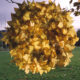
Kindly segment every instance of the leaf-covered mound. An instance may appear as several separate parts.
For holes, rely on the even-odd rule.
[[[47,4],[44,2],[27,2],[29,3],[23,2],[22,4],[18,4],[19,8],[15,8],[15,14],[11,14],[12,18],[12,20],[7,23],[11,26],[9,27],[11,28],[7,27],[7,32],[3,35],[5,35],[3,39],[1,40],[5,41],[5,43],[9,44],[10,52],[10,54],[12,58],[14,63],[16,63],[17,67],[18,65],[20,70],[21,69],[25,71],[27,73],[31,72],[34,74],[40,72],[38,73],[43,74],[43,72],[47,73],[48,72],[52,69],[53,69],[57,66],[67,66],[69,63],[72,56],[72,50],[74,49],[76,41],[78,41],[77,35],[72,25],[72,17],[70,16],[71,12],[63,11],[61,9],[59,5],[57,7],[54,2],[50,2]]]

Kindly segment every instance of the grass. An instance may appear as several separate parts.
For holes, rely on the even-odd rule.
[[[63,68],[56,68],[56,69],[51,71],[47,74],[43,74],[41,77],[39,74],[32,75],[34,74],[29,73],[31,74],[25,75],[26,74],[22,71],[17,69],[19,68],[14,65],[15,64],[10,63],[11,57],[10,58],[9,52],[0,52],[0,80],[80,80],[80,52],[79,54],[80,50],[80,47],[76,47],[73,51],[74,57],[72,58],[72,62],[67,67]]]

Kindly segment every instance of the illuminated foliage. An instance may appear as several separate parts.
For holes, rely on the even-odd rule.
[[[60,7],[60,5],[56,6],[55,3],[51,2],[51,0],[50,1],[47,5],[45,2],[27,2],[29,3],[23,2],[23,3],[18,5],[19,7],[20,8],[15,8],[15,14],[11,14],[12,18],[12,21],[9,21],[8,23],[10,26],[10,28],[7,28],[7,32],[4,34],[4,38],[1,40],[5,41],[6,44],[9,44],[10,52],[10,54],[12,58],[14,63],[16,63],[17,67],[18,65],[20,70],[21,69],[25,71],[25,73],[27,73],[32,72],[33,74],[38,73],[43,74],[43,72],[46,73],[50,71],[51,69],[55,69],[56,66],[64,66],[64,67],[68,65],[71,60],[69,59],[73,56],[72,54],[72,50],[76,47],[74,46],[78,39],[77,35],[72,25],[72,17],[70,16],[71,12],[62,11]]]

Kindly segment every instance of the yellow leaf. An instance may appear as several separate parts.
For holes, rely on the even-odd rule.
[[[62,31],[64,35],[67,34],[67,29],[62,29]]]
[[[30,20],[30,16],[31,12],[26,12],[23,17],[24,22],[25,21]]]
[[[33,51],[34,47],[33,46],[29,46],[29,53],[31,53]]]
[[[59,22],[58,26],[59,28],[63,28],[63,23],[61,22]]]
[[[23,57],[24,60],[28,61],[28,60],[30,56],[29,54],[25,54]]]
[[[25,69],[25,73],[28,74],[29,72],[29,65],[26,65]]]
[[[59,42],[60,47],[63,48],[64,46],[64,41],[60,41],[62,42]]]

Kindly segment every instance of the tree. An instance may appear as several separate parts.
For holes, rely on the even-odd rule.
[[[70,17],[70,15],[72,11],[70,10],[62,10],[60,6],[61,5],[55,5],[55,2],[53,2],[50,0],[48,4],[45,4],[45,2],[32,2],[28,1],[26,4],[25,0],[22,4],[17,3],[12,0],[11,1],[11,2],[7,0],[9,3],[14,3],[18,4],[19,8],[15,8],[15,13],[12,13],[11,16],[12,20],[10,21],[8,21],[8,23],[10,26],[11,27],[7,28],[7,32],[6,32],[4,37],[3,40],[7,44],[9,44],[10,48],[10,53],[13,58],[14,63],[16,63],[16,65],[20,67],[18,68],[24,70],[27,75],[30,71],[34,74],[39,72],[42,76],[43,72],[46,73],[50,71],[50,70],[55,68],[56,66],[60,66],[60,67],[64,66],[64,67],[68,65],[70,61],[70,58],[74,55],[70,52],[75,48],[75,44],[78,39],[76,35],[77,35],[75,31],[71,25],[72,23],[72,17]]]
[[[80,46],[80,28],[77,32],[77,36],[79,37],[79,40],[76,44],[76,46]]]

